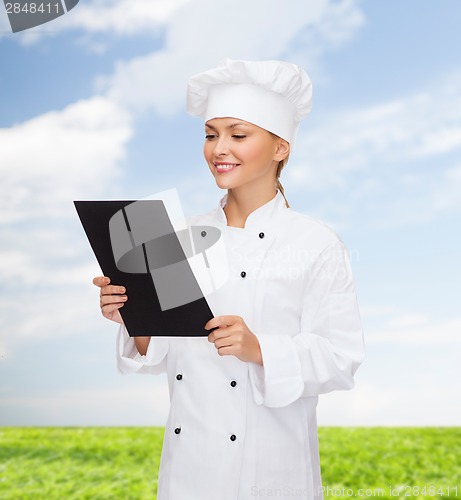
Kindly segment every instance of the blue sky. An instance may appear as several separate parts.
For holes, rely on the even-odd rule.
[[[356,375],[356,389],[322,396],[319,408],[320,425],[461,425],[461,343],[461,238],[460,234],[461,194],[461,3],[457,1],[259,0],[248,1],[172,0],[82,0],[69,14],[35,29],[11,35],[3,5],[0,9],[0,312],[0,425],[163,425],[169,407],[165,377],[120,376],[115,369],[115,327],[99,314],[98,293],[90,281],[99,271],[71,203],[75,199],[141,198],[168,188],[178,189],[186,215],[213,209],[223,193],[215,185],[202,158],[203,128],[200,120],[184,114],[185,90],[188,76],[215,65],[222,58],[285,59],[304,67],[314,83],[314,112],[304,122],[282,180],[291,207],[325,221],[337,231],[350,249],[367,343],[367,359]]]

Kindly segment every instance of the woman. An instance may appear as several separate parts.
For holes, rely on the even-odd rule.
[[[205,338],[128,337],[118,310],[127,299],[124,288],[110,284],[109,278],[97,277],[93,282],[101,288],[101,308],[104,316],[122,324],[118,341],[118,364],[121,372],[156,373],[167,371],[171,404],[165,435],[159,474],[158,500],[243,500],[257,497],[282,496],[307,499],[322,498],[317,436],[316,407],[319,393],[353,387],[353,376],[363,357],[363,338],[352,277],[346,249],[334,232],[318,221],[289,209],[278,177],[288,158],[300,120],[311,110],[311,83],[305,72],[293,64],[277,61],[254,62],[227,60],[216,68],[192,77],[188,89],[188,111],[205,119],[205,158],[218,187],[228,190],[217,209],[190,220],[191,224],[214,226],[220,229],[229,256],[229,281],[208,299],[214,316],[204,327],[212,332]]]

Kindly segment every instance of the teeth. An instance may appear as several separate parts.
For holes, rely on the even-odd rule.
[[[216,165],[216,168],[219,170],[229,170],[237,166],[236,164],[226,164],[224,165],[222,164],[218,165]]]

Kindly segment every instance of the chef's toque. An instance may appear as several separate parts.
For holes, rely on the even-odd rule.
[[[294,141],[300,122],[311,110],[312,92],[312,84],[306,72],[294,64],[281,61],[249,61],[226,59],[215,68],[192,76],[189,81],[187,93],[187,112],[192,115],[203,117],[205,121],[215,118],[233,117],[252,123],[284,139],[290,143]]]

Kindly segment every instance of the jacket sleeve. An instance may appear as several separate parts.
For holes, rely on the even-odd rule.
[[[320,254],[307,274],[302,301],[302,311],[300,321],[301,331],[294,335],[284,334],[266,335],[262,332],[256,333],[261,347],[263,366],[250,363],[250,379],[256,403],[272,407],[282,407],[290,404],[301,397],[314,397],[320,394],[340,389],[350,389],[354,386],[353,376],[364,357],[364,347],[363,334],[348,254],[342,242],[338,241]]]
[[[118,332],[116,349],[117,365],[119,372],[123,374],[135,373],[146,374],[158,374],[166,371],[166,364],[169,347],[168,337],[151,337],[146,354],[141,356],[137,350],[133,337],[130,337],[124,325],[121,325]]]

